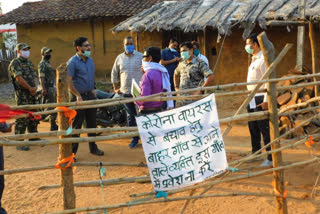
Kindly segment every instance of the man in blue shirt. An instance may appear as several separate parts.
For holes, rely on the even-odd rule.
[[[80,37],[74,41],[74,46],[76,49],[76,54],[68,60],[68,76],[69,90],[73,93],[72,101],[80,102],[84,100],[92,100],[96,99],[95,84],[95,66],[93,61],[90,55],[91,47],[86,37]],[[73,128],[80,129],[82,126],[84,119],[86,120],[86,128],[96,128],[96,108],[92,108],[90,109],[85,109],[77,110],[77,114],[73,122]],[[103,151],[99,150],[95,142],[89,142],[90,153],[100,156],[105,154]],[[78,143],[73,143],[72,146],[73,153],[76,154],[78,147]],[[95,132],[87,135],[90,136],[96,136]],[[73,137],[79,137],[79,135],[73,135]]]
[[[163,49],[161,52],[161,57],[160,64],[164,66],[165,66],[168,71],[170,76],[171,90],[172,91],[174,91],[174,84],[173,80],[174,72],[178,65],[181,60],[179,52],[177,51],[178,45],[179,45],[177,40],[173,38],[171,38],[169,43],[168,48]]]

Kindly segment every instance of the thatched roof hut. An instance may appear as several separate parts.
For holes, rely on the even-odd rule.
[[[150,8],[145,10],[121,23],[112,29],[115,32],[126,31],[126,30],[139,32],[144,31],[177,30],[182,30],[188,32],[203,30],[207,27],[211,27],[218,30],[219,34],[231,33],[230,28],[238,24],[244,29],[244,38],[248,35],[257,24],[262,28],[265,28],[269,25],[278,25],[282,23],[285,25],[298,24],[301,22],[298,15],[299,0],[293,0],[218,0],[187,0],[185,1],[169,1],[162,2]],[[307,0],[305,13],[307,21],[320,21],[320,0]]]

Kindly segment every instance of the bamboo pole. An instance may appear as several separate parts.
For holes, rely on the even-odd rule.
[[[268,68],[261,79],[264,79],[270,75],[283,58],[293,45],[291,44],[287,44],[280,53],[279,55]],[[257,84],[254,89],[251,93],[242,104],[239,108],[234,115],[236,116],[237,115],[246,108],[249,103],[254,97],[256,93],[261,86],[263,84],[259,83],[261,84]],[[231,122],[223,133],[223,136],[226,136],[231,129],[232,128],[231,124]]]
[[[69,210],[53,212],[48,212],[44,214],[66,214],[74,212],[85,212],[89,211],[108,210],[127,207],[136,206],[144,204],[151,204],[169,202],[179,201],[183,200],[198,199],[203,198],[220,197],[241,196],[248,196],[267,197],[280,196],[280,195],[269,193],[260,193],[240,192],[231,192],[233,193],[228,193],[214,194],[199,196],[192,196],[178,197],[166,199],[162,199],[150,201],[142,202],[127,202],[120,204],[105,206],[88,207],[80,208]],[[291,198],[298,200],[303,200],[303,199],[295,197],[289,196],[286,197]]]
[[[312,70],[313,74],[315,74],[319,73],[318,53],[318,49],[317,40],[315,33],[314,24],[311,22],[309,22],[309,38],[311,47],[312,59]],[[315,96],[318,96],[319,88],[319,87],[317,84],[315,87]],[[317,79],[315,76],[314,79],[315,83],[317,80]]]
[[[160,98],[152,97],[142,97],[123,100],[106,103],[100,104],[93,104],[85,106],[80,106],[70,107],[70,109],[74,110],[81,109],[98,108],[117,105],[120,105],[132,102],[139,101],[157,101],[178,100],[196,100],[207,96],[209,95],[191,95],[189,96],[185,96],[163,97],[158,97]],[[302,84],[287,86],[280,87],[276,90],[278,91],[288,90],[291,89],[320,84],[320,80],[316,82],[311,82]],[[214,94],[218,97],[229,96],[243,94],[248,94],[254,92],[252,91],[235,91],[237,92],[218,93]],[[48,111],[36,112],[32,114],[35,115],[44,115],[51,114],[59,112],[61,112],[61,110],[50,110]],[[21,118],[25,118],[31,116],[28,114],[20,114],[22,115],[18,115],[11,117],[14,119]],[[260,89],[255,92],[265,92],[266,90],[264,89],[260,90]],[[204,88],[200,88],[197,90],[201,90]],[[187,89],[190,90],[195,90],[193,89]]]
[[[294,108],[302,107],[306,107],[309,104],[315,102],[320,101],[320,97],[314,97],[310,99],[305,102],[301,103],[288,106],[287,107],[280,110],[279,109],[279,113],[282,113]]]
[[[119,132],[138,131],[138,128],[136,127],[118,127],[114,128],[94,128],[80,129],[76,129],[72,131],[72,134],[94,133],[100,133]],[[15,135],[4,136],[3,138],[10,140],[26,139],[35,138],[40,137],[38,138],[47,137],[54,137],[62,135],[64,135],[67,133],[64,131],[49,131],[51,132],[34,133]]]
[[[304,53],[305,35],[305,27],[303,24],[302,26],[298,26],[297,41],[297,71],[301,71],[303,70],[304,62]],[[306,1],[304,0],[299,0],[298,14],[300,21],[304,21],[305,19],[305,11]]]
[[[228,178],[221,180],[212,181],[204,183],[203,183],[193,186],[186,187],[174,190],[167,191],[168,195],[174,194],[191,190],[206,187],[211,186],[222,183],[239,180],[255,177],[263,175],[267,173],[272,173],[273,171],[277,171],[291,168],[305,165],[310,164],[316,162],[320,160],[320,158],[314,158],[309,160],[298,162],[296,162],[292,164],[281,166],[280,167],[267,169],[256,172],[249,173],[245,175],[241,175],[234,177]],[[154,192],[144,192],[146,193],[141,193],[130,195],[130,197],[150,196],[154,197]]]
[[[5,175],[21,173],[36,171],[46,170],[51,169],[55,169],[55,165],[50,165],[46,166],[41,166],[25,168],[16,169],[12,169],[0,171],[0,175]],[[128,166],[143,167],[147,167],[147,165],[142,162],[140,163],[133,163],[115,162],[101,162],[102,166]],[[101,163],[97,162],[75,162],[77,163],[72,163],[71,166],[80,166],[84,167],[94,166],[99,167]]]
[[[73,171],[71,167],[60,170],[60,175],[63,197],[63,207],[66,211],[66,209],[74,209],[76,205],[75,204],[75,200],[76,198],[73,185]],[[57,86],[57,103],[62,103],[68,101],[68,85],[67,78],[68,80],[67,69],[67,65],[62,63],[57,69],[57,80],[56,78]],[[65,145],[67,144],[59,144],[59,159],[61,160],[72,155],[72,144]],[[58,118],[59,130],[67,130],[68,126],[68,118],[65,117],[64,113],[60,112],[58,114]],[[64,136],[59,136],[59,140],[64,140],[67,138]]]
[[[106,136],[88,137],[65,138],[63,139],[42,140],[36,141],[24,141],[26,142],[18,141],[9,141],[4,139],[0,139],[0,145],[11,146],[19,146],[23,145],[36,146],[44,146],[60,144],[63,145],[63,144],[82,143],[94,141],[99,141],[110,140],[128,138],[139,136],[139,132],[128,132],[130,133],[116,134]]]
[[[109,179],[99,180],[93,181],[89,181],[79,182],[73,183],[73,186],[78,187],[93,187],[100,186],[102,181],[102,184],[105,186],[112,185],[116,185],[128,183],[144,183],[151,182],[150,176],[141,176],[139,177],[125,177]],[[41,186],[37,189],[39,190],[45,190],[59,188],[62,186],[58,184],[53,184],[55,185],[51,185]]]
[[[296,79],[294,78],[306,79],[310,78],[319,77],[320,76],[319,72],[315,74],[302,75],[298,75],[287,77],[272,79],[267,80],[267,79],[262,80],[258,81],[249,82],[235,83],[228,84],[215,86],[202,87],[195,89],[191,89],[181,90],[181,93],[187,93],[192,92],[198,90],[204,91],[207,90],[211,90],[224,89],[242,86],[253,85],[259,84],[260,83],[277,82],[285,80]],[[63,103],[40,104],[34,105],[28,105],[14,106],[10,106],[11,110],[18,110],[22,109],[25,110],[36,109],[52,107],[57,107],[61,106],[72,107],[80,105],[76,102],[65,102]],[[87,101],[83,101],[81,102],[81,106],[100,104],[118,101],[128,100],[128,102],[132,102],[133,98],[116,98],[112,99],[100,99]],[[150,101],[149,98],[151,98],[163,96],[176,94],[178,92],[167,92],[165,93],[161,93],[143,97],[144,99],[138,101]]]
[[[270,118],[269,117],[270,136],[270,140],[272,141],[278,138],[280,134],[279,132],[278,113],[277,108],[276,85],[275,83],[267,83],[268,94],[268,106]],[[272,43],[267,37],[266,33],[262,32],[258,37],[259,44],[265,59],[266,66],[269,68],[275,58],[275,49]],[[278,171],[273,171],[275,188],[281,193],[285,192],[284,183],[284,171],[280,170]],[[277,211],[280,214],[288,214],[286,198],[282,197],[276,197]],[[282,164],[282,156],[281,152],[272,153],[273,167],[280,167]],[[271,145],[271,149],[274,150],[278,149],[280,146],[279,142],[276,141],[275,143]],[[276,78],[276,72],[275,68],[271,74],[270,74],[268,78]]]
[[[25,145],[32,146],[43,146],[59,144],[78,142],[100,141],[127,138],[131,137],[140,135],[138,132],[128,132],[130,133],[116,134],[106,136],[92,137],[83,137],[79,138],[59,139],[48,140],[32,141],[24,141],[26,142],[19,141],[15,141],[9,140],[5,137],[0,137],[0,145],[5,146],[21,146]],[[219,120],[220,124],[227,124],[231,122],[236,122],[251,121],[258,120],[267,119],[269,115],[268,111],[260,111],[262,112],[246,113],[221,119]],[[314,106],[316,107],[311,107],[303,109],[296,110],[291,112],[287,112],[279,114],[279,116],[285,116],[297,114],[315,110],[320,108],[320,106]],[[101,132],[98,128],[97,131],[93,131],[89,133],[99,133]],[[22,135],[24,136],[19,135],[15,136],[18,138],[29,135],[29,134]],[[83,133],[89,132],[85,129]],[[31,133],[31,137],[35,137]],[[129,127],[123,127],[125,129]],[[10,137],[16,137],[14,136],[10,136]]]

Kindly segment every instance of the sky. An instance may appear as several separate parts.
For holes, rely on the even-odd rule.
[[[27,2],[31,2],[38,1],[40,0],[0,0],[2,8],[2,10],[3,14],[7,13],[20,6],[24,3]]]

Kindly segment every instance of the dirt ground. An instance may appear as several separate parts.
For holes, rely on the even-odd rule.
[[[8,212],[16,214],[25,213],[31,214],[62,210],[62,195],[60,189],[38,190],[40,186],[60,183],[59,170],[52,169],[42,171],[5,175],[5,188],[2,201],[3,206]],[[289,213],[304,214],[320,213],[320,188],[317,188],[319,195],[310,200],[310,195],[319,172],[319,164],[306,165],[285,171],[285,178],[288,195],[297,197],[302,199],[288,199],[288,207]],[[236,196],[232,197],[208,198],[191,202],[185,213],[190,214],[224,213],[248,214],[252,213],[267,214],[275,212],[275,201],[273,197]],[[90,155],[87,143],[80,144],[77,156],[78,161],[93,162],[146,162],[141,144],[137,149],[128,149],[129,139],[98,142],[99,148],[105,151],[105,155],[101,157]],[[13,147],[4,147],[5,169],[12,169],[56,164],[58,154],[58,146],[48,146],[46,147],[33,147],[27,152],[18,151]],[[262,176],[230,183],[216,185],[208,192],[209,194],[239,192],[251,192],[272,193],[272,173]],[[248,127],[245,123],[235,125],[229,135],[224,138],[227,153],[228,161],[241,158],[239,154],[249,153],[251,149]],[[129,195],[137,193],[149,192],[153,189],[150,183],[139,184],[135,183],[110,186],[104,188],[106,205],[116,204],[132,200]],[[108,211],[108,213],[144,213],[148,214],[179,213],[185,201],[164,203],[136,206]],[[101,187],[80,187],[75,189],[76,193],[76,207],[98,206],[103,205]],[[137,167],[106,167],[106,179],[113,178],[143,176],[148,174],[147,168]],[[298,161],[307,160],[312,158],[307,148],[303,145],[294,149],[286,150],[283,154],[284,163],[292,163]],[[74,182],[99,180],[98,167],[77,167],[74,176]],[[223,109],[219,113],[220,118],[231,115],[238,103],[231,100],[224,100],[218,103],[218,109]],[[251,167],[258,166],[263,161],[244,163],[241,167]],[[40,132],[49,131],[49,123],[41,123],[39,127]],[[189,192],[185,192],[171,197],[190,195]],[[236,176],[244,173],[234,173],[229,176]],[[194,194],[198,194],[204,189],[200,189]],[[226,126],[221,126],[223,131]],[[319,155],[318,149],[315,154]]]

